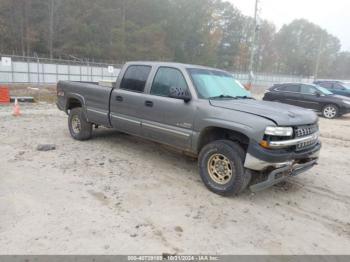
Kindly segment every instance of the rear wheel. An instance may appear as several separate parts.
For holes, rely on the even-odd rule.
[[[323,108],[322,113],[324,117],[328,119],[332,119],[338,116],[339,111],[338,107],[332,104],[328,104],[330,105],[327,105]]]
[[[217,194],[223,195],[225,196],[237,194],[243,191],[249,183],[251,175],[245,172],[245,169],[243,164],[245,157],[244,151],[238,144],[228,140],[218,140],[220,141],[215,141],[205,146],[201,151],[199,157],[199,166],[201,178],[208,189]]]
[[[92,135],[92,124],[88,122],[87,121],[84,113],[82,109],[83,108],[75,108],[70,111],[70,112],[68,120],[68,125],[71,136],[75,139],[81,141],[90,139]]]

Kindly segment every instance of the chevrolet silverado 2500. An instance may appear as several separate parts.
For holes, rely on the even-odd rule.
[[[301,108],[280,103],[255,100],[231,74],[221,70],[199,66],[174,63],[152,62],[128,62],[121,70],[116,83],[112,86],[105,86],[94,83],[61,81],[57,84],[58,108],[68,114],[68,125],[71,136],[77,140],[88,140],[92,135],[93,127],[103,126],[174,147],[198,157],[200,175],[205,185],[213,192],[223,195],[238,194],[249,186],[252,191],[258,191],[278,183],[289,177],[305,172],[316,164],[321,146],[319,139],[318,120],[316,113]]]

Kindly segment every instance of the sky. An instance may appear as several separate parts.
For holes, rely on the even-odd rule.
[[[268,20],[274,23],[278,30],[284,24],[288,23],[295,19],[304,18],[320,26],[341,40],[342,50],[350,51],[350,0],[260,0],[260,15],[262,19]],[[254,12],[255,0],[227,0],[230,2],[246,15],[253,16]]]

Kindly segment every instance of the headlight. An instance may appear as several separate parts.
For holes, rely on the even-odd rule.
[[[344,103],[348,105],[350,105],[350,101],[343,100],[343,104]]]
[[[265,132],[266,135],[277,136],[286,136],[288,137],[293,135],[293,128],[291,127],[274,127],[270,126],[272,127],[266,127]]]

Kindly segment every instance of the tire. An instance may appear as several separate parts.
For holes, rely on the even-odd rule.
[[[91,138],[92,134],[92,124],[88,122],[87,121],[84,113],[82,109],[83,108],[75,108],[70,111],[70,112],[68,120],[68,125],[71,136],[75,139],[81,141],[87,140]]]
[[[332,119],[336,118],[339,114],[339,109],[336,105],[332,104],[327,104],[329,105],[324,106],[322,110],[322,113],[323,117],[324,117],[328,119]]]
[[[245,152],[237,143],[227,140],[218,140],[206,145],[201,151],[199,155],[199,168],[201,179],[209,190],[217,194],[225,196],[236,195],[244,191],[250,182],[251,176],[250,172],[245,172],[244,164],[245,156]]]

